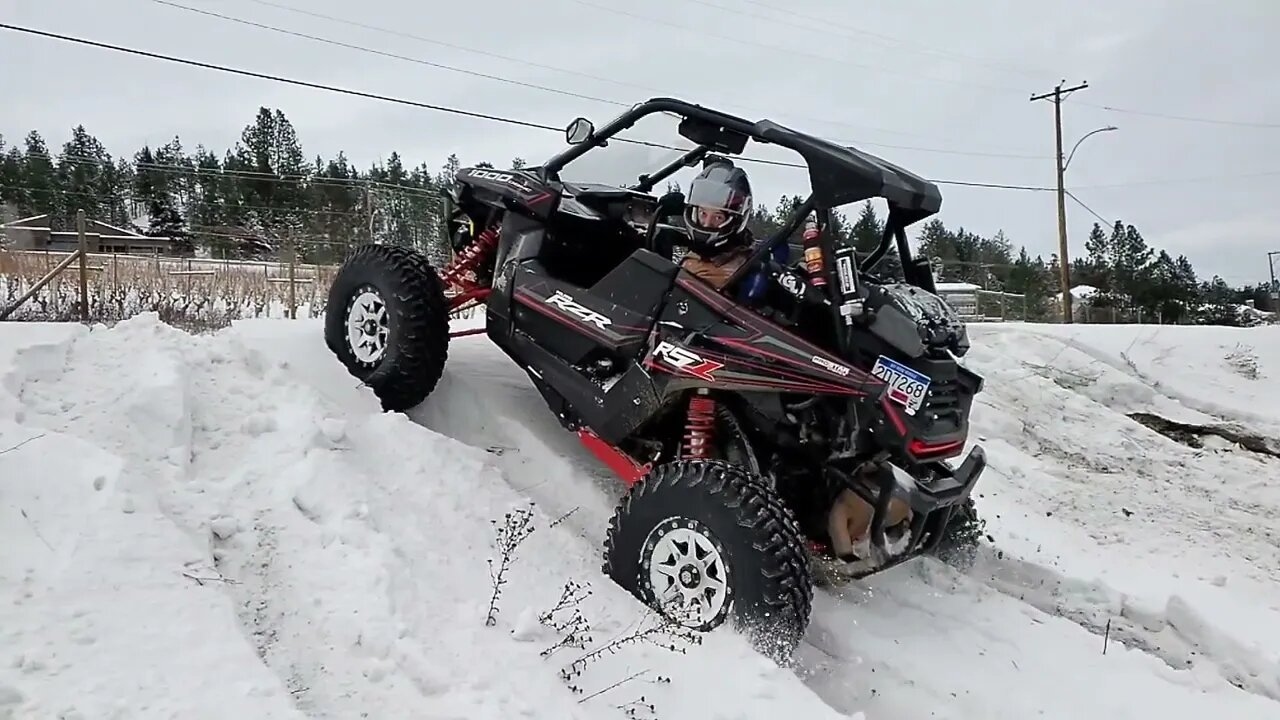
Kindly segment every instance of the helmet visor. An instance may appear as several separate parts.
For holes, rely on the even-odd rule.
[[[686,199],[687,206],[721,210],[730,214],[742,214],[750,197],[730,181],[729,172],[716,168],[693,181]]]

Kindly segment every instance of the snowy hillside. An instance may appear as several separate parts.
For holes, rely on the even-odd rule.
[[[1232,421],[1234,432],[1280,438],[1280,413],[1263,399],[1280,397],[1280,329],[975,326],[970,364],[988,376],[975,413],[975,438],[988,446],[992,466],[977,490],[990,539],[967,572],[924,559],[815,600],[815,619],[793,669],[773,667],[726,630],[694,643],[658,633],[593,652],[656,626],[640,605],[600,575],[600,541],[621,486],[551,416],[523,375],[480,336],[456,339],[441,388],[409,417],[383,414],[326,351],[317,321],[252,320],[211,336],[189,336],[144,315],[111,328],[0,323],[0,452],[0,530],[0,718],[761,718],[1132,718],[1280,718],[1280,459],[1210,437],[1192,448],[1126,416],[1140,411],[1193,426]],[[516,549],[498,599],[495,624],[487,624],[498,530],[532,502],[532,532]],[[590,587],[589,597],[545,619],[570,581]],[[589,627],[579,648],[563,642],[575,612]]]

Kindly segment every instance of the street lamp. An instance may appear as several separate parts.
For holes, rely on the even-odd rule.
[[[1066,161],[1063,166],[1064,173],[1076,151],[1076,150],[1085,139],[1097,133],[1117,130],[1117,126],[1108,126],[1106,127],[1098,128],[1085,134],[1076,142],[1068,156]]]
[[[1114,126],[1099,128],[1087,133],[1076,142],[1067,158],[1063,161],[1061,137],[1061,126],[1059,122],[1057,136],[1057,190],[1059,234],[1060,274],[1062,301],[1063,322],[1068,324],[1073,322],[1070,271],[1070,265],[1067,240],[1065,200],[1064,173],[1080,144],[1091,135],[1118,129]]]

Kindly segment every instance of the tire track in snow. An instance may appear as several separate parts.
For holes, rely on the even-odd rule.
[[[1280,562],[1273,550],[1280,533],[1280,494],[1264,479],[1280,474],[1280,463],[1248,452],[1194,450],[1136,423],[1125,412],[1139,406],[1160,413],[1162,398],[1180,405],[1186,398],[1170,394],[1131,367],[1110,360],[1087,345],[1054,335],[1013,328],[991,335],[970,360],[990,378],[980,412],[975,414],[975,430],[990,439],[992,481],[979,493],[994,493],[993,487],[1017,486],[1025,515],[1045,514],[1066,519],[1102,544],[1121,547],[1136,560],[1147,554],[1156,566],[1172,560],[1173,575],[1211,573],[1212,585],[1225,585],[1229,577],[1242,585],[1273,586],[1280,573]],[[1151,654],[1174,670],[1217,676],[1236,687],[1272,701],[1280,701],[1280,662],[1242,643],[1176,591],[1138,599],[1098,580],[1085,581],[984,546],[968,576],[1002,593],[1075,623],[1091,633]],[[1000,382],[1014,368],[1034,367],[1034,372],[1010,382]],[[1074,370],[1092,364],[1103,366],[1095,375],[1078,375]],[[1030,359],[1049,355],[1049,366],[1037,366]],[[1184,407],[1206,410],[1207,405],[1191,402]],[[1001,520],[983,512],[990,525]]]
[[[327,550],[348,541],[378,544],[367,527],[341,527],[326,507],[307,517],[300,506],[307,489],[309,451],[328,443],[305,393],[299,393],[277,366],[227,336],[191,336],[144,317],[77,338],[68,345],[60,371],[23,384],[17,391],[29,415],[27,422],[93,441],[123,460],[121,489],[143,510],[152,503],[198,547],[206,547],[204,567],[185,567],[192,577],[204,578],[191,592],[220,592],[232,597],[246,642],[281,682],[297,708],[313,718],[351,718],[371,708],[409,708],[428,699],[419,689],[432,686],[421,673],[410,677],[392,658],[395,643],[380,639],[376,645],[367,641],[393,632],[395,617],[390,600],[360,616],[357,608],[330,607],[308,592],[306,583],[332,569],[347,571],[346,582],[377,584],[368,574],[381,571],[349,553],[345,568]]]
[[[153,513],[186,536],[192,549],[208,545],[209,522],[202,514],[201,478],[195,463],[205,440],[193,427],[201,421],[200,404],[192,398],[189,351],[204,342],[161,324],[154,317],[129,320],[109,330],[100,326],[55,347],[38,346],[19,356],[9,387],[20,401],[22,422],[88,441],[120,460],[116,491],[121,495],[124,512],[145,518]],[[216,576],[214,558],[206,554],[203,560],[195,559],[171,568],[143,568],[142,573],[184,575],[190,593],[224,592],[226,578]],[[249,696],[277,693],[278,687],[248,687]],[[58,355],[59,363],[48,365],[51,355]],[[164,691],[157,688],[156,699],[164,698]],[[137,537],[142,545],[153,538]],[[140,582],[155,584],[144,575]]]
[[[1124,375],[1162,397],[1223,422],[1238,426],[1244,424],[1256,425],[1258,430],[1274,432],[1277,428],[1275,419],[1270,416],[1237,408],[1228,408],[1190,393],[1172,388],[1138,367],[1137,363],[1131,358],[1129,352],[1142,339],[1135,337],[1126,350],[1119,352],[1117,357],[1089,343],[1078,338],[1053,332],[1040,332],[1031,327],[1023,327],[1016,331],[1058,343],[1065,349],[1071,349],[1089,357],[1093,362]],[[1172,348],[1166,348],[1153,358],[1153,363],[1163,360],[1172,352]],[[1147,339],[1154,338],[1159,329],[1155,329]]]
[[[1280,701],[1280,666],[1216,628],[1213,622],[1180,596],[1169,596],[1161,608],[1121,592],[1101,581],[1088,581],[1067,576],[1043,565],[1014,557],[984,545],[964,575],[1048,614],[1070,620],[1107,643],[1120,643],[1158,658],[1171,669],[1200,672],[1201,664],[1238,688],[1271,700]]]
[[[1159,558],[1173,554],[1193,567],[1219,567],[1221,572],[1267,584],[1280,581],[1280,558],[1273,550],[1280,541],[1280,488],[1268,479],[1280,475],[1280,461],[1247,452],[1199,450],[1177,443],[1126,416],[1135,406],[1160,412],[1153,397],[1138,395],[1129,376],[1112,369],[1085,381],[1063,385],[1054,377],[1021,374],[1013,383],[1001,380],[1062,343],[1056,336],[1011,328],[1007,334],[995,335],[973,354],[971,361],[989,380],[974,416],[974,430],[988,445],[992,471],[1005,476],[1001,484],[1012,485],[1040,511],[1064,518],[1084,529],[1101,545],[1118,545]],[[1057,356],[1063,371],[1082,362],[1078,354]],[[977,487],[979,495],[990,491],[991,483]]]
[[[219,571],[239,581],[231,587],[243,629],[265,664],[276,672],[299,708],[314,718],[391,716],[401,709],[441,701],[447,689],[430,667],[421,663],[422,643],[418,636],[395,630],[404,623],[385,576],[399,566],[354,490],[369,485],[366,473],[352,467],[341,472],[352,488],[333,487],[334,464],[345,464],[348,423],[327,416],[317,397],[296,382],[278,359],[272,362],[230,334],[218,337],[206,364],[212,372],[191,378],[197,433],[191,474],[217,495],[211,550]],[[192,366],[205,365],[197,354]]]

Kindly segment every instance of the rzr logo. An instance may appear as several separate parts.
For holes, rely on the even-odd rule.
[[[661,341],[654,351],[654,357],[675,368],[691,375],[710,382],[715,382],[713,372],[725,366],[721,363],[705,359],[685,348],[674,345],[666,341]]]
[[[612,321],[607,317],[590,309],[579,303],[570,296],[557,289],[552,296],[546,299],[546,303],[563,310],[575,316],[584,322],[590,323],[602,330],[606,330]]]

